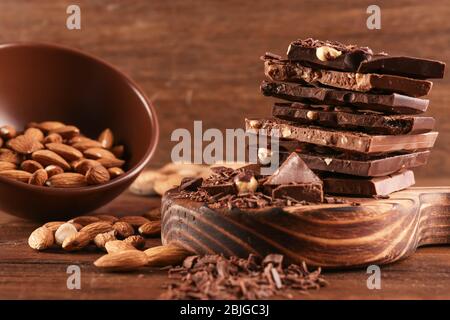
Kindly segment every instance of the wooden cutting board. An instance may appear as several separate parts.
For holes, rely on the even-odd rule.
[[[347,198],[348,200],[360,203],[359,207],[348,204],[326,204],[284,208],[273,208],[256,211],[246,210],[220,211],[210,209],[200,203],[189,200],[175,199],[169,194],[162,199],[162,238],[163,244],[175,242],[198,254],[219,254],[247,257],[251,252],[263,256],[270,253],[282,253],[289,261],[297,263],[304,261],[309,265],[327,268],[340,268],[361,267],[373,264],[380,265],[390,263],[409,256],[420,246],[427,245],[450,244],[450,187],[432,187],[428,188],[412,188],[392,194],[389,199],[378,200],[372,199]]]

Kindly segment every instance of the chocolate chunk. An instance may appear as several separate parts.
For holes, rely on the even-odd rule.
[[[444,74],[445,66],[444,62],[434,60],[403,56],[374,56],[371,60],[362,62],[357,72],[364,73],[375,73],[390,74],[422,79],[433,78],[443,78]]]
[[[209,185],[204,185],[200,188],[205,191],[210,195],[212,196],[222,194],[224,195],[235,194],[237,193],[236,187],[234,183],[227,183],[229,184]]]
[[[368,196],[385,196],[390,194],[390,193],[404,189],[414,185],[415,181],[413,172],[409,170],[403,172],[383,177],[378,177],[369,179],[365,178],[359,178],[346,176],[341,177],[337,176],[323,177],[325,193],[330,194],[361,196],[363,197]]]
[[[371,154],[384,152],[385,153],[406,150],[410,151],[424,149],[432,148],[437,137],[438,132],[432,132],[410,135],[373,135],[357,132],[340,131],[310,126],[305,126],[295,125],[289,122],[273,119],[258,120],[254,119],[246,119],[246,130],[251,133],[257,133],[259,129],[264,129],[266,134],[270,136],[280,135],[284,138],[312,144],[314,144],[347,151]],[[254,128],[257,123],[258,129]]]
[[[272,109],[272,115],[280,119],[291,121],[301,124],[311,124],[334,128],[338,128],[350,130],[355,130],[368,133],[393,135],[406,134],[414,134],[428,132],[433,129],[435,122],[434,118],[430,117],[426,117],[402,115],[394,115],[388,116],[374,113],[353,111],[353,113],[340,111],[330,110],[334,107],[326,106],[314,106],[298,103],[275,103]]]
[[[322,183],[311,183],[307,184],[287,184],[278,186],[272,189],[272,197],[276,199],[278,198],[283,199],[293,199],[297,201],[303,201],[316,203],[323,202],[323,188]]]
[[[182,191],[182,190],[189,191],[197,191],[202,184],[203,182],[203,178],[195,178],[190,177],[186,178],[183,178],[180,185],[179,190]]]
[[[293,152],[288,157],[281,165],[266,181],[263,185],[272,185],[295,184],[321,183],[321,180],[316,176],[299,156],[297,153]]]
[[[373,53],[371,49],[367,47],[359,47],[355,45],[345,45],[338,42],[325,41],[315,40],[310,38],[303,40],[297,40],[291,43],[289,46],[287,54],[289,60],[305,61],[317,65],[332,69],[344,71],[356,71],[359,67],[361,63],[368,60],[372,57]],[[317,50],[322,47],[326,47],[334,49],[339,52],[337,57],[330,57],[324,61],[319,59]]]
[[[264,61],[264,71],[266,76],[274,81],[298,82],[311,85],[321,85],[361,92],[374,92],[399,93],[414,97],[420,97],[428,94],[432,87],[432,82],[424,80],[420,80],[392,75],[369,74],[346,72],[337,71],[322,69],[315,69],[304,66],[299,63],[271,58]]]
[[[289,60],[305,62],[312,66],[335,70],[366,73],[370,73],[389,74],[421,79],[434,78],[443,78],[445,66],[443,62],[434,60],[403,56],[390,56],[384,53],[380,53],[374,54],[370,48],[353,45],[347,45],[337,42],[315,40],[312,39],[294,41],[289,45],[287,56]],[[327,59],[319,59],[321,47],[327,47],[337,50],[336,56],[327,56]],[[276,58],[281,59],[278,55],[270,56],[269,54],[268,58]]]
[[[356,109],[369,110],[397,114],[418,114],[426,111],[430,100],[414,98],[398,94],[372,94],[333,89],[329,88],[308,87],[292,83],[280,83],[263,81],[261,85],[261,90],[264,95],[271,96],[292,101],[320,104],[350,106]]]

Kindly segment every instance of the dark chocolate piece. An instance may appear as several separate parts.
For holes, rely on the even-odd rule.
[[[415,181],[413,172],[409,170],[403,172],[383,177],[378,177],[369,179],[365,178],[329,176],[331,177],[323,177],[324,185],[324,189],[325,193],[330,194],[360,196],[385,196],[390,194],[390,193],[404,189],[414,185]]]
[[[367,47],[359,47],[355,45],[345,45],[341,43],[333,41],[322,41],[309,38],[304,40],[296,40],[290,44],[287,53],[288,60],[301,61],[305,61],[315,65],[319,65],[331,69],[346,71],[357,71],[362,62],[369,60],[372,57],[373,53],[371,49]],[[326,47],[334,49],[338,52],[338,56],[334,57],[330,54],[325,56],[327,61],[323,61],[318,58],[321,56],[320,48]]]
[[[212,196],[220,194],[226,195],[231,194],[236,194],[237,192],[236,187],[234,183],[226,183],[228,184],[210,185],[204,185],[200,188],[205,191],[210,195]]]
[[[418,114],[426,111],[430,100],[424,99],[414,98],[398,94],[371,94],[326,88],[310,87],[292,83],[280,83],[263,81],[261,85],[261,90],[264,95],[271,96],[292,101],[319,104],[350,106],[357,109],[364,110],[372,110],[382,112],[397,114]]]
[[[321,180],[316,176],[299,156],[297,153],[293,152],[287,158],[275,172],[265,181],[264,185],[275,185],[292,184],[290,183],[298,184],[317,183],[321,183]]]
[[[434,78],[443,78],[445,66],[443,62],[434,60],[404,56],[390,56],[384,53],[373,54],[372,49],[365,47],[359,47],[355,45],[347,45],[337,42],[315,40],[310,38],[305,40],[297,40],[291,43],[288,49],[287,56],[289,60],[306,62],[308,65],[342,71],[346,71],[364,73],[370,73],[389,74],[421,79]],[[332,48],[334,55],[326,52],[331,50],[327,48]],[[273,56],[274,57],[280,59],[282,57]]]
[[[389,74],[421,79],[438,78],[443,78],[444,74],[445,66],[444,62],[434,60],[403,56],[373,56],[371,60],[362,62],[357,72],[364,73],[376,73]]]
[[[293,199],[297,201],[301,201],[312,202],[316,203],[323,202],[323,190],[322,183],[310,183],[306,184],[294,184],[280,185],[273,189],[272,194],[273,199]]]
[[[309,124],[365,132],[375,134],[397,135],[402,134],[414,134],[428,132],[433,129],[435,121],[433,117],[426,117],[403,115],[392,115],[388,116],[374,113],[353,111],[352,113],[339,110],[340,106],[336,108],[328,106],[314,106],[298,103],[275,103],[272,110],[272,115],[281,119],[295,122],[301,124]]]
[[[357,132],[340,131],[310,126],[305,126],[295,125],[289,122],[275,119],[246,119],[246,130],[250,133],[258,133],[258,129],[264,129],[266,134],[270,136],[278,135],[282,138],[339,149],[367,154],[384,153],[406,150],[416,150],[432,148],[437,137],[438,133],[433,132],[411,135],[373,135]]]
[[[197,191],[202,184],[203,182],[203,178],[187,177],[188,178],[183,178],[179,187],[180,192],[181,191],[185,190],[186,191]]]
[[[410,78],[391,75],[369,74],[346,72],[336,71],[321,69],[315,69],[304,66],[299,63],[271,58],[264,61],[264,67],[265,75],[272,80],[277,81],[298,82],[311,85],[317,85],[317,84],[354,91],[363,92],[374,92],[399,93],[414,97],[420,97],[428,94],[432,87],[432,82],[424,80],[419,80]]]

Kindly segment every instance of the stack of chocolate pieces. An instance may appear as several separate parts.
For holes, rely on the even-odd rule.
[[[433,130],[435,119],[422,115],[427,109],[429,101],[421,98],[430,92],[433,83],[424,79],[443,78],[445,66],[443,62],[426,59],[402,56],[391,56],[385,53],[375,54],[370,48],[325,41],[309,39],[293,41],[288,48],[287,59],[269,53],[263,56],[265,74],[269,80],[261,83],[262,94],[286,100],[273,105],[271,119],[246,119],[246,129],[252,133],[264,128],[267,135],[278,135],[280,139],[279,158],[284,159],[293,151],[323,180],[324,192],[328,194],[383,197],[414,184],[414,174],[410,169],[426,164],[428,158],[438,134]],[[259,148],[258,153],[262,164],[269,164],[274,151]]]

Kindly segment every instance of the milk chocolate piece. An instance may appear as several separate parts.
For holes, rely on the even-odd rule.
[[[301,61],[305,61],[315,65],[322,66],[331,69],[346,71],[357,71],[362,62],[372,59],[373,51],[367,47],[359,47],[355,45],[347,45],[334,41],[322,41],[309,38],[304,40],[296,40],[290,44],[287,53],[288,60]],[[317,53],[317,49],[323,47],[332,48],[338,51],[339,55],[336,57],[327,56],[326,61],[320,60]]]
[[[384,56],[373,56],[371,60],[362,62],[357,72],[364,73],[374,73],[389,74],[421,79],[438,78],[444,78],[445,63],[440,61],[404,56]]]
[[[388,116],[374,113],[353,111],[349,108],[348,112],[341,111],[341,108],[335,108],[331,106],[315,106],[299,103],[277,103],[273,106],[272,115],[280,119],[291,121],[301,124],[309,124],[341,129],[354,130],[375,134],[397,135],[402,134],[414,134],[428,132],[433,129],[435,121],[433,117],[426,117],[403,115],[394,115]]]
[[[311,183],[307,184],[298,184],[280,185],[273,189],[272,194],[272,198],[277,199],[293,199],[297,201],[315,202],[316,203],[323,202],[323,190],[322,183]]]
[[[373,135],[357,132],[339,131],[332,129],[327,129],[319,127],[295,125],[289,122],[275,119],[246,119],[246,130],[250,133],[258,133],[258,129],[264,129],[266,132],[260,132],[272,136],[278,135],[282,138],[294,140],[307,143],[319,145],[337,149],[368,154],[392,152],[406,150],[416,150],[432,148],[437,137],[438,132],[432,132],[410,135]]]
[[[315,40],[310,38],[305,40],[297,40],[291,43],[288,49],[287,56],[289,60],[301,61],[311,66],[319,67],[336,70],[364,73],[370,73],[389,74],[421,79],[434,78],[443,78],[445,66],[443,62],[434,60],[404,56],[390,56],[384,53],[380,53],[374,54],[370,48],[353,45],[347,45],[337,42]],[[338,51],[337,56],[327,55],[325,61],[319,59],[320,47],[327,47],[332,48]]]
[[[407,188],[415,184],[413,171],[408,170],[403,172],[383,177],[378,177],[369,179],[365,178],[329,176],[331,177],[323,177],[324,185],[324,190],[326,194],[346,195],[355,196],[386,196],[393,192]]]
[[[316,176],[299,156],[297,153],[293,152],[287,158],[281,165],[266,181],[263,185],[274,185],[293,184],[321,183],[321,180]]]
[[[419,80],[410,78],[391,75],[369,74],[337,71],[322,69],[315,69],[304,66],[299,63],[271,58],[264,61],[264,67],[265,74],[270,80],[277,81],[298,82],[311,85],[317,85],[317,84],[355,91],[362,92],[374,92],[399,93],[414,97],[420,97],[428,94],[432,87],[432,82],[424,80]]]
[[[356,109],[365,110],[370,110],[395,114],[418,114],[426,111],[430,100],[424,99],[414,98],[398,94],[371,94],[326,88],[310,87],[292,83],[280,83],[263,81],[261,85],[261,90],[264,95],[271,96],[291,101],[319,104],[349,106]]]

